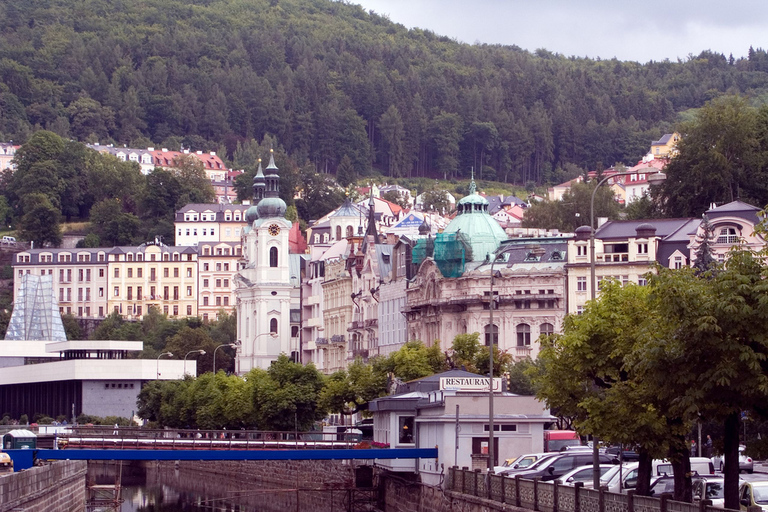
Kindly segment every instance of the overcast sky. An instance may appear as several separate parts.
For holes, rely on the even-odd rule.
[[[679,0],[675,2],[646,2],[635,0],[409,0],[350,0],[409,28],[418,27],[468,43],[481,43],[515,45],[531,51],[541,48],[567,56],[645,61],[682,58],[708,49],[728,56],[732,53],[735,58],[746,56],[750,45],[756,48],[768,48],[768,0]],[[654,15],[653,8],[658,9],[658,15]]]

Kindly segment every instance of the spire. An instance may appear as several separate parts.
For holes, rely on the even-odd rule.
[[[469,187],[469,194],[471,195],[476,193],[477,188],[474,179],[474,168],[472,168],[471,175],[471,181]]]
[[[265,178],[266,182],[266,188],[265,197],[279,197],[279,180],[278,169],[274,160],[274,153],[273,149],[270,149],[270,158],[268,166],[266,168]]]
[[[375,204],[373,196],[373,186],[371,186],[370,196],[369,201],[368,224],[367,229],[365,235],[367,240],[369,235],[374,237],[373,243],[376,243],[378,241],[378,237],[376,228],[375,215]]]
[[[262,168],[261,160],[259,157],[257,172],[253,180],[253,201],[254,205],[258,203],[264,197],[265,181],[265,177]]]

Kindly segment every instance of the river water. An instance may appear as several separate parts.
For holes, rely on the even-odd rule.
[[[120,512],[339,512],[367,510],[375,501],[374,493],[354,490],[312,488],[312,482],[286,482],[285,486],[263,485],[257,481],[234,478],[226,478],[222,475],[204,474],[188,470],[156,466],[141,468],[125,465],[120,469],[122,486],[121,493],[122,502]],[[100,484],[115,484],[117,470],[113,464],[89,464],[88,480]]]

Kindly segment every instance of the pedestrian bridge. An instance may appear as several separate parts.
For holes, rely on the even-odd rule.
[[[57,460],[143,461],[194,460],[198,461],[295,460],[403,459],[437,458],[437,448],[373,448],[370,441],[361,441],[359,434],[315,431],[311,432],[240,431],[215,430],[156,430],[135,428],[94,427],[84,428],[80,427],[66,433],[57,433],[48,445],[51,449],[36,448],[32,449],[7,450],[14,461],[15,471],[31,468],[36,461]]]

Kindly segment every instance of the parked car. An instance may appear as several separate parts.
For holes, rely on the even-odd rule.
[[[658,497],[665,493],[674,494],[674,476],[659,476],[651,483],[650,492],[650,496]]]
[[[624,462],[639,461],[639,454],[632,450],[626,449],[626,448],[622,450],[620,447],[614,446],[605,449],[605,454],[613,455],[616,461],[619,461],[620,457]]]
[[[587,482],[593,482],[594,475],[593,464],[582,466],[580,466],[558,478],[554,480],[561,485],[573,486],[578,482],[586,483]],[[614,467],[614,464],[602,464],[599,466],[600,470],[601,476]]]
[[[527,479],[539,478],[543,481],[553,480],[564,475],[577,467],[593,463],[593,457],[592,453],[586,453],[578,452],[566,452],[544,459],[539,463],[526,470],[513,473],[516,476]],[[611,457],[604,454],[599,454],[599,463],[611,463]]]
[[[13,462],[9,454],[0,451],[0,474],[13,473]]]
[[[713,506],[718,507],[724,507],[724,479],[719,477],[717,478],[697,478],[692,481],[692,489],[694,501],[711,500]]]
[[[2,239],[1,243],[4,245],[16,245],[16,241],[15,237],[11,236],[3,236]]]
[[[512,474],[516,474],[519,472],[531,470],[535,468],[544,461],[559,454],[556,453],[541,453],[539,454],[530,454],[521,456],[518,464],[517,460],[511,467],[505,468],[498,472],[509,475]]]
[[[740,510],[746,510],[751,506],[760,506],[764,512],[768,512],[768,481],[762,480],[764,481],[742,482],[739,488]]]
[[[744,453],[746,446],[739,446],[739,471],[745,471],[749,474],[753,474],[754,467],[752,458],[748,456]],[[711,460],[715,469],[722,472],[724,468],[724,455],[715,455]]]
[[[633,489],[637,486],[638,470],[639,462],[631,462],[623,464],[621,472],[617,469],[612,472],[610,478],[605,483],[601,483],[602,486],[607,487],[609,492],[619,493],[629,489]],[[651,483],[653,483],[653,479],[661,476],[672,475],[671,466],[666,460],[658,459],[653,459],[652,464]]]
[[[534,453],[532,454],[525,454],[517,457],[506,459],[502,465],[494,467],[494,472],[498,474],[508,470],[520,470],[529,468],[534,463],[542,458],[554,455],[550,453]]]
[[[618,478],[617,474],[621,473],[626,476],[628,464],[625,463],[623,466],[616,464],[612,464],[612,467],[601,476],[600,483],[601,487],[607,486],[614,478]],[[584,483],[584,488],[593,488],[593,481],[589,480]]]

